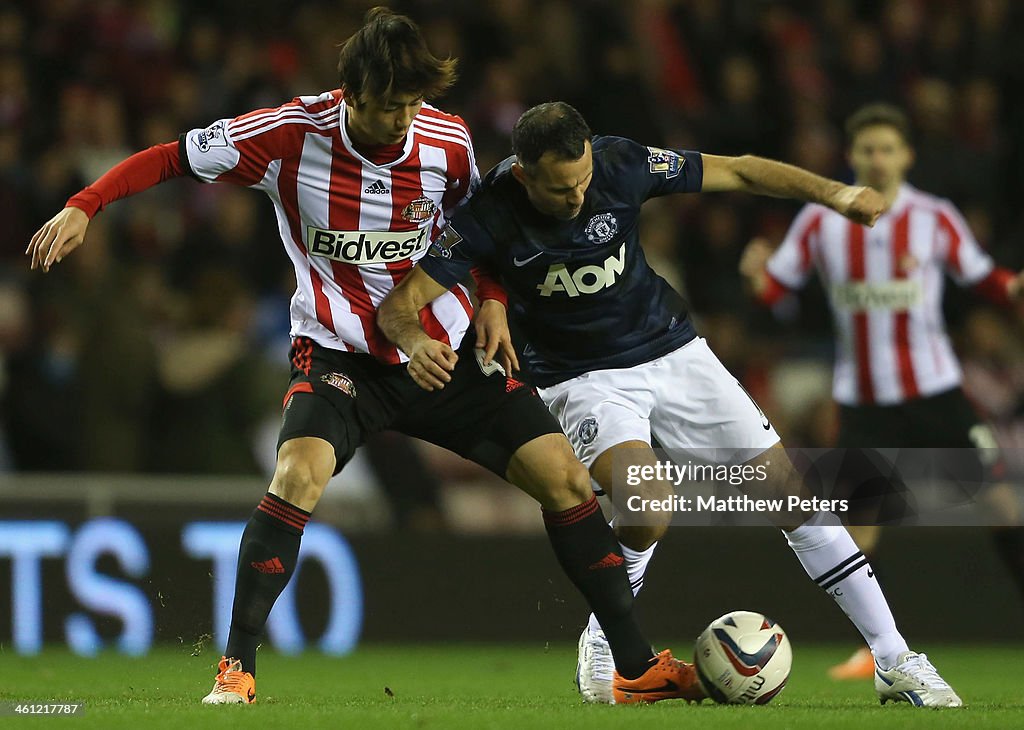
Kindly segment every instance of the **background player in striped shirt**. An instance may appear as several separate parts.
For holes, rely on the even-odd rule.
[[[848,449],[843,462],[851,481],[865,482],[878,474],[878,454],[861,451],[870,447],[947,448],[978,454],[975,474],[999,465],[994,436],[972,408],[961,390],[961,370],[945,327],[941,304],[946,274],[959,284],[1004,307],[1020,297],[1024,276],[996,265],[975,239],[955,205],[913,187],[904,179],[913,162],[908,119],[900,109],[884,104],[871,104],[855,112],[847,122],[848,158],[858,184],[871,186],[882,194],[891,207],[870,230],[820,205],[809,204],[800,211],[777,251],[762,239],[753,240],[744,253],[741,269],[761,303],[773,305],[791,291],[802,288],[816,271],[827,289],[837,335],[833,396],[839,407],[839,448]],[[997,549],[1019,587],[1024,591],[1024,528],[1003,528],[992,530]],[[870,652],[862,648],[847,662],[832,669],[836,678],[870,677],[874,671]],[[881,528],[863,524],[850,528],[863,552],[875,552]],[[1012,523],[1017,510],[1012,499],[1002,498],[999,507]],[[865,514],[861,522],[874,521]]]
[[[414,350],[425,335],[415,313],[481,261],[502,276],[513,316],[526,338],[522,359],[540,394],[567,433],[581,461],[589,467],[597,489],[610,493],[617,506],[616,526],[635,591],[639,588],[656,544],[671,523],[672,512],[630,510],[630,497],[660,500],[674,496],[672,482],[656,477],[631,486],[626,477],[626,467],[658,465],[653,438],[676,459],[763,471],[761,479],[748,479],[742,486],[750,494],[785,499],[808,493],[767,417],[696,332],[685,303],[649,265],[640,246],[639,221],[641,206],[651,198],[677,193],[737,191],[816,201],[869,226],[885,211],[885,200],[873,189],[830,181],[794,166],[754,156],[729,157],[651,147],[620,137],[593,135],[579,112],[564,102],[550,102],[525,111],[512,130],[513,154],[490,171],[472,199],[453,216],[445,246],[435,246],[423,263],[392,292],[379,309],[383,330],[406,350]],[[909,650],[868,562],[830,508],[807,502],[796,509],[771,514],[807,574],[838,603],[871,647],[877,661],[876,690],[881,701],[906,701],[918,706],[957,707],[962,701],[923,655]],[[608,702],[617,692],[619,679],[608,669],[609,649],[599,617],[593,616],[580,637],[576,682],[585,701]],[[429,364],[433,378],[442,377],[451,364],[440,358]]]
[[[455,61],[434,58],[413,22],[382,7],[369,11],[365,25],[342,45],[339,67],[342,88],[214,123],[130,157],[77,195],[33,236],[27,251],[33,268],[49,269],[82,244],[90,218],[107,204],[184,173],[206,182],[226,182],[261,190],[273,201],[281,239],[296,271],[297,289],[291,301],[292,377],[286,394],[274,480],[245,528],[240,547],[230,633],[214,686],[203,703],[251,703],[255,698],[256,649],[270,610],[295,570],[302,532],[330,477],[345,465],[366,435],[389,427],[448,448],[510,480],[540,502],[548,535],[562,568],[609,627],[617,671],[636,692],[620,702],[703,697],[691,665],[675,660],[667,650],[655,656],[632,616],[633,597],[617,541],[601,515],[585,468],[574,458],[568,441],[535,393],[503,377],[489,377],[473,358],[473,339],[463,339],[474,313],[466,288],[457,284],[418,314],[429,336],[425,349],[451,348],[464,354],[442,391],[424,392],[409,378],[401,354],[376,327],[375,307],[439,238],[447,217],[470,193],[478,177],[468,130],[462,120],[423,103],[453,83]],[[492,354],[503,342],[479,326],[482,341]],[[504,293],[482,280],[481,296],[500,299]],[[495,301],[500,321],[504,323],[503,303]]]

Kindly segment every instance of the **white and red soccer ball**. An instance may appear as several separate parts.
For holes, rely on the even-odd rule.
[[[698,637],[695,648],[695,663],[699,679],[709,697],[718,703],[729,704],[766,704],[783,690],[789,677],[792,661],[791,643],[781,626],[758,612],[735,611],[716,619]]]

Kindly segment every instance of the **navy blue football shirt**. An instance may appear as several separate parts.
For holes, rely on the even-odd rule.
[[[538,212],[511,171],[513,156],[491,169],[470,201],[455,213],[447,229],[418,264],[434,279],[447,288],[466,278],[473,264],[482,264],[499,277],[509,296],[509,314],[525,339],[522,361],[527,379],[537,386],[549,386],[593,370],[629,367],[661,357],[696,337],[682,298],[649,267],[639,242],[638,223],[641,205],[650,197],[701,190],[703,170],[700,153],[648,147],[621,137],[599,136],[592,138],[593,176],[580,213],[568,222]]]

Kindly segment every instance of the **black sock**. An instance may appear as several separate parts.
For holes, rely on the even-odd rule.
[[[993,542],[1002,561],[1008,570],[1015,584],[1024,598],[1024,527],[1007,527],[1005,528],[993,528],[991,531]]]
[[[242,661],[242,670],[256,675],[256,650],[270,611],[295,570],[302,533],[310,514],[268,492],[252,515],[243,533],[240,546],[230,630],[225,655]]]
[[[624,678],[634,679],[646,672],[654,655],[650,644],[642,634],[633,615],[633,597],[619,544],[611,528],[605,521],[596,499],[592,498],[586,502],[561,512],[543,511],[545,527],[558,560],[566,574],[585,597],[608,639],[617,670]]]

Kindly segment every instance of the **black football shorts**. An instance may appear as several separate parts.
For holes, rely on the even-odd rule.
[[[931,475],[956,484],[966,499],[972,498],[1000,474],[1002,464],[988,428],[978,416],[959,387],[939,394],[892,405],[841,406],[839,413],[840,427],[837,445],[843,458],[836,495],[850,500],[850,524],[897,524],[915,512],[913,496],[907,490],[906,482]],[[896,449],[895,458],[886,457],[876,449]]]
[[[368,434],[391,429],[436,444],[477,463],[504,478],[511,456],[524,444],[545,434],[561,434],[560,426],[531,388],[498,372],[486,377],[475,360],[473,337],[465,337],[451,381],[442,390],[424,391],[412,379],[405,364],[385,365],[369,354],[348,352],[325,348],[305,336],[294,340],[291,351],[291,379],[285,399],[278,449],[285,441],[299,437],[320,437],[334,446],[337,461],[335,474],[347,463]]]

